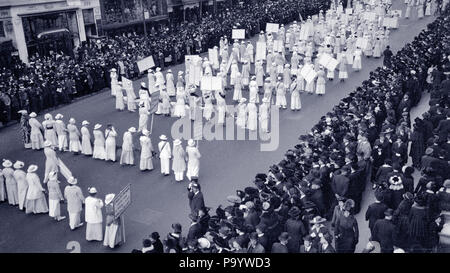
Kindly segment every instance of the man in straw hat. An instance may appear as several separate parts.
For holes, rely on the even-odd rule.
[[[82,205],[85,199],[82,192],[81,188],[77,184],[78,182],[76,178],[70,177],[68,180],[69,185],[65,187],[64,192],[64,197],[67,201],[67,208],[69,215],[69,224],[71,231],[79,227],[83,226],[83,223],[81,223],[80,217],[82,209]]]
[[[106,219],[105,234],[103,244],[104,246],[108,246],[113,249],[117,245],[124,243],[125,239],[124,235],[123,222],[122,218],[120,217],[116,219],[114,217],[114,209],[113,202],[116,195],[112,193],[106,195],[105,200],[105,209]]]
[[[90,187],[92,188],[88,188],[89,196],[85,200],[85,220],[87,224],[86,231],[86,241],[103,241],[102,221],[103,223],[102,210],[104,204],[102,200],[96,197],[97,191],[95,187]]]
[[[133,151],[134,147],[133,142],[133,133],[137,133],[135,127],[131,127],[124,133],[123,138],[122,151],[120,160],[120,164],[123,165],[134,165],[134,155]]]
[[[170,174],[170,167],[171,149],[169,142],[168,143],[167,138],[165,135],[161,135],[160,138],[161,141],[158,144],[158,149],[160,154],[161,168],[161,173],[166,176]]]
[[[28,185],[28,189],[26,199],[26,203],[25,205],[27,214],[33,212],[34,214],[41,213],[48,213],[48,206],[44,194],[45,190],[42,186],[39,177],[36,173],[38,166],[36,165],[30,165],[27,170],[26,178]]]
[[[24,166],[24,162],[20,161],[16,161],[13,166],[15,170],[13,175],[17,183],[18,195],[18,199],[19,209],[23,211],[25,204],[25,200],[28,188],[28,184],[26,180],[26,174],[22,169]]]

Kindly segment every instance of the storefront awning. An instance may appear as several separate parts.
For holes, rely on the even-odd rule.
[[[58,33],[65,32],[70,33],[70,31],[68,29],[64,28],[60,29],[56,29],[42,32],[37,35],[38,40],[39,39],[44,36],[46,35]]]
[[[178,6],[183,5],[183,1],[181,0],[167,0],[167,3],[168,7]]]

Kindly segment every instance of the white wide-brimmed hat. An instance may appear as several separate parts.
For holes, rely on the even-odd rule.
[[[91,194],[97,193],[97,191],[95,187],[90,187],[89,189],[88,187],[88,192]]]
[[[50,179],[48,180],[56,180],[57,178],[57,172],[53,171],[52,170],[49,174],[48,178]]]
[[[27,170],[27,172],[31,173],[37,171],[38,167],[38,166],[33,164],[29,166]]]
[[[90,123],[86,120],[85,119],[82,123],[83,127],[85,125],[89,125]]]
[[[145,82],[141,82],[141,87],[147,88],[146,87],[146,83]]]
[[[150,133],[147,129],[143,129],[142,132],[142,134],[146,136],[150,135]]]
[[[69,121],[69,123],[74,124],[76,123],[76,120],[74,118],[70,118]]]
[[[29,116],[32,118],[34,118],[38,115],[34,112],[32,112],[32,114],[31,112]]]
[[[78,181],[77,180],[76,178],[72,177],[70,177],[67,181],[69,184],[76,185]]]
[[[2,165],[3,167],[8,168],[12,166],[13,165],[11,161],[6,159],[4,159]]]
[[[192,147],[195,146],[195,141],[193,139],[189,139],[188,141],[188,145]]]
[[[55,115],[55,119],[62,119],[64,116],[61,114],[59,113]]]
[[[135,133],[136,132],[136,128],[134,127],[130,127],[128,130],[128,132]]]
[[[268,103],[269,101],[270,100],[266,97],[265,96],[262,100],[263,103]]]
[[[20,169],[24,167],[24,162],[20,161],[16,161],[13,166],[15,169]]]
[[[160,138],[160,140],[167,140],[167,137],[165,135],[161,135]]]
[[[245,98],[241,98],[239,102],[242,103],[244,103],[248,100]]]
[[[48,113],[44,115],[44,119],[48,120],[52,119],[52,115],[49,113]]]
[[[52,146],[52,142],[48,140],[47,139],[44,143],[44,147],[48,147]]]
[[[182,143],[181,140],[177,139],[175,139],[173,143],[175,145],[180,145]]]
[[[111,203],[115,197],[115,194],[111,193],[112,194],[107,194],[105,197],[105,204],[107,205]]]
[[[97,130],[101,128],[103,126],[100,124],[95,124],[94,129],[95,130]]]
[[[19,110],[18,113],[21,114],[26,114],[29,112],[26,110]]]

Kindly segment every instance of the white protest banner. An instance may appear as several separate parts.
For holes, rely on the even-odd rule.
[[[300,72],[303,78],[309,83],[311,83],[314,79],[317,73],[315,71],[311,65],[305,65]]]
[[[154,67],[155,65],[154,61],[152,56],[150,56],[138,61],[137,60],[137,65],[140,73]]]
[[[279,29],[279,24],[271,23],[267,23],[266,26],[266,33],[268,33],[273,32],[278,33]]]
[[[213,65],[213,67],[219,67],[220,65],[218,57],[218,51],[215,49],[208,49],[208,54],[209,60]]]
[[[193,139],[196,140],[200,140],[202,139],[202,135],[203,129],[202,119],[196,119],[194,122],[194,134]]]
[[[133,88],[132,83],[132,81],[124,77],[122,77],[122,85],[124,89],[128,89]]]
[[[343,6],[341,5],[339,5],[337,9],[338,14],[339,13],[343,13]]]
[[[229,71],[233,60],[234,58],[232,54],[228,61],[226,69],[225,73],[226,72],[227,75]]]
[[[368,42],[367,38],[360,37],[358,38],[357,39],[355,45],[360,48],[360,49],[365,50],[368,44]]]
[[[212,90],[222,90],[223,88],[222,83],[222,79],[219,77],[212,77],[211,91]]]
[[[386,17],[383,19],[383,27],[388,27],[389,29],[390,25],[390,19],[392,18]]]
[[[267,44],[264,42],[257,42],[256,45],[256,61],[261,60],[266,60]]]
[[[245,39],[245,29],[232,29],[232,39]]]
[[[353,14],[353,9],[352,8],[348,8],[345,10],[345,14],[349,15]]]
[[[314,22],[318,21],[319,18],[318,15],[313,15],[311,19],[312,19],[313,23]]]
[[[308,38],[307,26],[305,24],[303,25],[302,26],[300,30],[299,39],[302,40],[306,41]]]
[[[374,12],[365,12],[364,15],[364,19],[368,20],[369,21],[375,21],[376,19],[376,13]]]
[[[202,76],[200,84],[200,88],[201,90],[210,91],[212,90],[212,77],[210,76]]]
[[[390,21],[390,23],[389,27],[395,29],[397,29],[399,24],[398,21],[398,17],[394,18],[390,18],[389,23]]]
[[[339,62],[334,58],[328,54],[322,54],[319,60],[319,64],[320,64],[325,67],[329,70],[331,71],[335,70],[335,69]]]
[[[131,203],[131,184],[128,184],[121,192],[114,197],[112,201],[114,214],[114,218],[117,219],[119,218],[130,205]]]

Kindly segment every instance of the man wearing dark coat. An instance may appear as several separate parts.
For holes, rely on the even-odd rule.
[[[249,237],[250,239],[249,244],[247,249],[247,253],[265,253],[265,250],[262,244],[258,242],[258,235],[256,232],[252,232]]]
[[[310,235],[308,235],[303,238],[304,244],[300,246],[299,254],[300,253],[318,253],[317,247],[316,249],[312,244],[312,239]]]
[[[381,253],[392,253],[394,249],[394,234],[395,226],[392,222],[393,209],[388,209],[384,212],[385,218],[377,220],[373,228],[372,236],[372,240],[380,243]]]
[[[277,242],[273,243],[271,250],[271,253],[289,253],[287,246],[289,240],[291,239],[288,233],[287,232],[283,232],[278,238],[279,242]]]
[[[377,190],[376,189],[375,194],[376,201],[370,205],[369,206],[366,212],[365,217],[366,221],[369,221],[369,228],[371,232],[371,233],[373,237],[373,228],[377,220],[385,218],[384,217],[384,212],[388,209],[387,205],[382,202],[383,196],[381,190]]]
[[[195,215],[198,215],[199,210],[204,208],[205,207],[203,195],[198,186],[198,184],[192,184],[192,185],[189,189],[188,187],[189,192],[188,194],[189,204],[191,209],[191,213]]]
[[[390,46],[387,46],[383,53],[384,58],[383,61],[383,65],[387,67],[391,67],[392,61],[391,63],[391,59],[393,55],[392,51],[390,50]]]
[[[348,167],[344,167],[339,170],[336,175],[333,176],[331,183],[331,187],[334,194],[343,197],[347,197],[348,190],[349,186],[349,180],[347,176],[346,176],[348,172]]]

